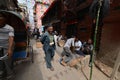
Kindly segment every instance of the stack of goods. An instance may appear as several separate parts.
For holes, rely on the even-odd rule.
[[[27,56],[26,50],[27,46],[27,34],[25,33],[15,33],[15,44],[13,56],[14,61],[16,59],[20,59],[28,57]]]

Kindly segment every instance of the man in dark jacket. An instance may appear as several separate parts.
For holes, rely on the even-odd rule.
[[[52,60],[54,56],[55,52],[55,44],[53,32],[53,27],[51,26],[47,26],[46,32],[45,32],[41,38],[41,42],[43,43],[43,49],[45,53],[45,57],[47,68],[48,68],[52,71],[54,71],[54,69],[51,63]]]
[[[93,47],[92,40],[90,39],[88,39],[88,41],[83,43],[83,48],[82,49],[83,53],[87,55],[88,53],[90,56],[89,66],[91,66],[92,57],[93,53],[92,50],[93,52]]]

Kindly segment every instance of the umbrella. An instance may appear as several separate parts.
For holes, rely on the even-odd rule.
[[[100,13],[100,18],[103,18],[108,14],[110,6],[110,0],[102,0],[102,5]],[[90,7],[89,12],[90,16],[94,19],[96,18],[98,9],[99,3],[100,0],[93,0],[93,2]]]
[[[14,29],[16,33],[17,32],[22,32],[26,31],[26,25],[24,20],[23,22],[22,16],[16,12],[12,11],[0,10],[0,13],[4,14],[6,16],[7,24],[11,25]]]

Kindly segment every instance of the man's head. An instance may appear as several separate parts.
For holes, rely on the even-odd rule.
[[[50,26],[47,26],[47,30],[51,35],[53,32],[53,28],[50,24]]]
[[[6,18],[4,14],[0,13],[0,27],[4,27],[2,26],[6,24]]]
[[[88,43],[91,44],[92,44],[92,40],[90,39],[88,39]]]

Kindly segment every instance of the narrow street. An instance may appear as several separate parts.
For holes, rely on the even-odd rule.
[[[88,80],[89,76],[89,72],[90,68],[87,66],[82,69],[82,72],[80,69],[78,70],[74,68],[72,68],[68,66],[65,67],[59,64],[58,59],[59,61],[59,56],[56,52],[54,59],[54,61],[52,63],[55,69],[55,71],[50,71],[50,70],[46,68],[46,64],[44,58],[44,53],[42,49],[40,48],[36,48],[36,44],[35,40],[32,40],[34,51],[34,63],[28,62],[24,62],[20,63],[16,66],[15,67],[15,76],[14,80]],[[93,76],[93,80],[108,80],[108,78],[96,68],[94,66]],[[58,50],[57,48],[57,53],[58,51],[61,52],[61,49]]]
[[[120,0],[0,0],[0,80],[58,80],[120,80],[120,36],[119,38],[120,32]],[[61,54],[63,51],[63,45],[64,47],[63,59],[61,59]],[[44,49],[47,55],[45,55],[42,46],[44,45]],[[54,54],[54,50],[56,44],[55,57]],[[92,62],[93,66],[90,68]],[[11,67],[14,71],[12,73]],[[47,67],[45,66],[47,61]],[[52,66],[51,63],[51,59],[52,61]],[[90,75],[91,72],[92,78]]]

